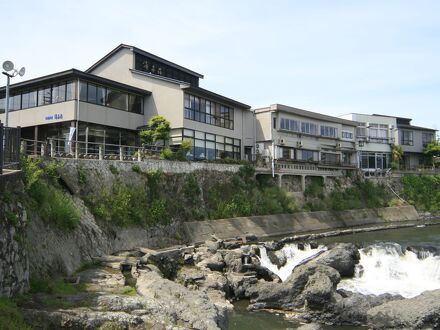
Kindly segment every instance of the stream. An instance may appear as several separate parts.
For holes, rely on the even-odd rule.
[[[285,265],[279,269],[271,263],[264,248],[261,251],[261,264],[275,273],[284,281],[290,274],[295,266],[307,259],[325,250],[327,246],[333,243],[351,242],[361,244],[360,252],[361,258],[354,277],[350,279],[344,279],[339,283],[338,288],[361,293],[378,295],[384,293],[399,294],[407,298],[414,297],[427,290],[440,289],[440,257],[435,249],[440,249],[440,225],[435,225],[359,233],[349,235],[317,239],[318,247],[312,248],[307,244],[298,249],[298,244],[286,244],[281,251],[286,257],[287,261]],[[257,312],[246,311],[247,303],[242,301],[235,304],[234,312],[230,320],[229,329],[244,330],[275,329],[295,329],[300,325],[284,318],[282,314],[261,311]],[[348,326],[340,327],[332,326],[323,328],[327,330],[334,329],[346,330],[357,329],[366,329],[362,327]],[[424,247],[422,249],[407,251],[408,246]]]

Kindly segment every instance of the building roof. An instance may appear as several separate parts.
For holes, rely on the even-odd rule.
[[[144,89],[142,89],[128,85],[112,80],[98,76],[75,69],[71,69],[36,78],[24,81],[14,84],[10,85],[10,89],[13,91],[18,91],[30,89],[39,86],[43,84],[48,84],[59,81],[63,79],[67,79],[80,78],[88,81],[106,85],[130,91],[136,93],[144,95],[151,95],[151,92]],[[6,87],[0,87],[0,92],[4,91]]]
[[[85,71],[89,73],[94,70],[98,66],[106,61],[119,51],[123,49],[128,49],[134,52],[151,58],[159,62],[163,63],[172,67],[179,70],[194,76],[198,78],[203,78],[203,75],[191,70],[172,62],[155,55],[147,52],[134,46],[124,44],[120,44],[115,48],[95,63]]]
[[[202,96],[210,98],[228,104],[232,105],[235,107],[245,109],[249,109],[252,107],[248,105],[234,100],[229,98],[202,88],[190,85],[182,84],[181,89],[189,93],[193,93]]]
[[[435,129],[422,127],[418,126],[410,125],[399,124],[398,123],[397,128],[409,129],[416,130],[429,131],[436,132],[437,130]]]
[[[281,111],[309,118],[321,120],[355,127],[359,125],[357,122],[336,117],[330,116],[315,112],[305,110],[301,109],[280,104],[272,104],[270,107],[255,109],[256,114],[257,113],[269,111]]]

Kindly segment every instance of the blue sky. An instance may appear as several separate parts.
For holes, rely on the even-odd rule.
[[[90,1],[24,1],[1,1],[2,30],[8,27],[8,40],[0,45],[0,62],[10,58],[18,66],[26,66],[27,72],[23,80],[75,67],[84,70],[120,43],[131,44],[205,75],[200,86],[256,107],[279,103],[332,115],[340,115],[350,112],[386,114],[413,118],[413,124],[440,129],[440,1],[373,0],[367,1],[310,0],[296,1],[211,1],[207,0],[175,1]],[[14,78],[15,83],[22,78]]]

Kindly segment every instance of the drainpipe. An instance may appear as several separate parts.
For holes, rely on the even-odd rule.
[[[271,161],[272,169],[272,176],[274,179],[275,175],[275,165],[274,161],[275,157],[275,142],[276,141],[272,140],[272,163]]]

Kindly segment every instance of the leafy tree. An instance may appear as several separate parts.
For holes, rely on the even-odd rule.
[[[424,153],[428,158],[430,162],[434,167],[437,159],[437,161],[440,159],[440,145],[438,141],[434,141],[426,146],[424,152]]]
[[[140,137],[143,144],[152,144],[158,141],[163,141],[164,146],[169,139],[170,133],[171,128],[170,123],[165,117],[158,115],[151,117],[148,123],[147,129],[140,132]]]

